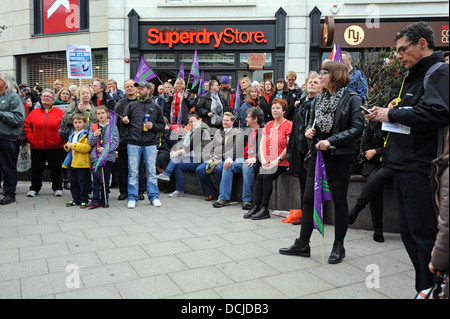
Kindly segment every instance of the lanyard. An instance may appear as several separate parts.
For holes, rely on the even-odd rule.
[[[401,100],[401,98],[400,97],[403,90],[404,85],[405,81],[409,74],[409,71],[408,71],[403,80],[401,88],[398,96],[396,100],[396,106],[398,106],[400,104]]]

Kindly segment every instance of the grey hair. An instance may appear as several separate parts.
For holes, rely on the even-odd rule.
[[[43,95],[45,92],[49,92],[51,93],[54,100],[56,99],[56,95],[55,95],[54,91],[48,88],[46,89],[44,89],[41,94]]]
[[[5,92],[7,94],[11,94],[9,93],[15,92],[15,88],[19,89],[18,88],[18,85],[10,74],[4,72],[0,72],[0,76],[6,84],[6,88],[7,88]]]

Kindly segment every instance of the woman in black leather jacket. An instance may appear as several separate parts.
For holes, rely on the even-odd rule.
[[[336,62],[326,62],[322,67],[319,78],[324,91],[315,98],[309,124],[305,136],[313,140],[311,150],[311,161],[309,166],[304,197],[304,206],[300,236],[291,247],[279,249],[281,254],[309,257],[310,253],[309,241],[313,231],[314,188],[315,162],[317,149],[321,149],[335,210],[335,238],[333,248],[327,263],[333,264],[340,263],[345,256],[343,243],[348,227],[348,212],[347,193],[352,165],[356,158],[356,145],[358,137],[362,135],[364,127],[364,118],[360,109],[362,102],[361,98],[354,92],[347,89],[350,79],[348,71],[342,63]]]

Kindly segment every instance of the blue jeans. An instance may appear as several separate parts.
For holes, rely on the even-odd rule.
[[[174,172],[176,179],[176,191],[184,191],[184,171],[195,172],[196,168],[201,164],[197,162],[197,159],[189,156],[190,155],[184,155],[172,158],[169,163],[163,174],[169,176]]]
[[[394,170],[394,185],[398,202],[399,214],[399,221],[401,237],[407,251],[415,269],[416,275],[416,283],[415,287],[417,292],[432,287],[433,283],[433,274],[429,271],[428,266],[431,259],[431,252],[434,246],[437,232],[437,221],[432,202],[432,195],[430,179],[427,175],[416,172]]]
[[[255,175],[259,168],[258,162],[251,166],[243,164],[246,159],[240,158],[233,162],[230,168],[222,170],[222,177],[220,185],[220,194],[219,199],[225,200],[229,200],[231,199],[233,179],[233,175],[236,174],[242,173],[243,178],[242,201],[245,202],[251,202],[253,195],[253,190]]]
[[[206,170],[207,162],[204,162],[198,166],[196,170],[196,173],[200,181],[201,186],[205,196],[209,196],[213,195],[217,192],[216,188],[211,179],[210,175],[206,173]],[[214,174],[216,178],[219,183],[220,184],[222,176],[223,162],[223,161],[217,165],[215,169]]]
[[[147,178],[146,182],[147,186],[147,192],[149,201],[151,202],[156,199],[159,199],[159,192],[156,174],[156,163],[157,149],[156,145],[142,146],[127,144],[128,162],[128,200],[138,202],[139,184],[139,165],[141,156],[143,155]]]

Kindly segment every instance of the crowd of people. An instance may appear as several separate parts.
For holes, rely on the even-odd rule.
[[[340,263],[345,256],[344,241],[349,224],[354,223],[365,206],[370,203],[375,241],[383,242],[383,205],[382,186],[393,179],[398,200],[401,236],[416,271],[416,288],[418,292],[431,286],[435,269],[448,272],[448,144],[443,156],[433,162],[436,178],[430,182],[431,164],[438,154],[439,129],[448,128],[449,103],[448,84],[449,70],[441,52],[434,52],[434,34],[427,24],[419,22],[406,27],[396,36],[397,58],[406,69],[405,79],[395,98],[386,107],[373,107],[367,112],[361,110],[368,91],[367,82],[360,70],[352,66],[350,53],[342,52],[342,62],[324,61],[319,72],[310,71],[303,86],[298,86],[296,72],[289,71],[284,78],[253,83],[248,77],[239,78],[241,93],[231,89],[229,77],[208,81],[206,94],[197,96],[188,90],[184,79],[177,78],[173,87],[169,81],[157,87],[146,81],[127,80],[124,84],[124,92],[118,89],[116,81],[96,79],[89,86],[65,87],[57,80],[53,89],[30,88],[24,84],[17,86],[10,75],[0,72],[0,159],[4,196],[0,204],[5,205],[14,203],[17,180],[17,156],[20,146],[29,143],[31,150],[31,184],[27,197],[36,197],[41,189],[44,167],[48,162],[54,195],[62,196],[64,188],[70,190],[72,198],[66,205],[90,209],[108,207],[111,178],[117,181],[120,194],[118,200],[127,200],[127,208],[134,209],[146,192],[151,206],[161,207],[159,187],[164,186],[169,198],[184,196],[184,172],[196,172],[206,200],[215,208],[230,206],[234,174],[243,174],[242,205],[244,219],[259,220],[269,218],[269,202],[273,188],[273,181],[286,172],[299,179],[302,217],[292,223],[302,225],[299,236],[291,247],[279,249],[281,254],[309,257],[312,251],[309,244],[314,227],[314,203],[316,152],[321,150],[335,210],[335,239],[328,263]],[[360,148],[364,155],[363,174],[367,181],[355,206],[349,210],[347,198],[350,176]],[[394,123],[408,133],[383,129],[383,122]],[[63,127],[69,129],[68,137],[61,134]],[[218,183],[218,189],[211,178],[213,174]]]

